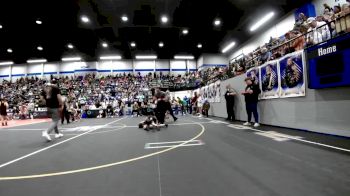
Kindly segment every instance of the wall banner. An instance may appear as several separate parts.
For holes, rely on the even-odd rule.
[[[304,58],[303,51],[298,51],[287,55],[281,59],[279,60],[280,72],[280,97],[284,98],[287,97],[292,97],[305,96],[305,62]]]
[[[280,91],[279,66],[278,61],[270,61],[261,66],[260,68],[261,78],[260,76],[261,92],[261,99],[265,99],[278,98],[279,96]]]

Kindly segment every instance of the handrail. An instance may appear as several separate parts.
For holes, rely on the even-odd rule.
[[[350,32],[350,27],[346,21],[346,17],[350,17],[350,13],[349,13],[345,15],[334,19],[334,20],[327,22],[323,25],[311,31],[309,31],[293,38],[276,46],[274,46],[268,49],[268,53],[269,51],[273,56],[273,52],[280,49],[281,48],[288,46],[287,50],[292,48],[291,43],[292,43],[296,40],[302,37],[305,39],[305,44],[303,48],[308,48],[316,45],[321,44],[327,41],[340,36],[346,34]],[[326,39],[322,39],[322,41],[314,44],[307,44],[307,39],[310,34],[315,32],[324,27],[327,26],[331,27],[332,23],[334,24],[334,27],[333,32],[337,33],[336,34],[332,34],[332,30],[331,28],[327,29],[329,30],[329,34],[330,36]],[[255,65],[254,61],[255,61],[261,58],[261,54],[257,55],[254,57],[248,60],[246,60],[246,54],[245,56],[244,53],[242,58],[238,59],[239,63],[243,63],[245,68],[244,72],[250,68],[256,66],[260,66],[259,65]],[[230,60],[230,64],[228,68],[226,68],[226,73],[224,73],[227,77],[224,76],[224,78],[230,78],[227,73],[229,71],[230,71],[232,67],[231,62],[233,62],[233,64],[238,63],[236,58],[242,55],[242,54],[241,54]],[[212,77],[208,80],[204,81],[204,84],[213,83],[211,82],[214,78],[214,80],[219,80],[222,75],[224,74],[219,74]],[[259,50],[252,51],[251,53],[255,53],[260,52],[260,51],[262,47],[260,45]],[[340,29],[337,26],[337,25],[339,21]],[[344,25],[342,23],[346,24],[345,25],[345,29],[342,25]],[[317,37],[318,40],[321,37]],[[282,57],[286,54],[284,54],[280,57]],[[248,65],[253,64],[253,66]],[[344,23],[342,20],[344,20],[345,19]],[[235,62],[232,61],[236,60]],[[235,75],[234,73],[233,78]],[[316,35],[319,36],[319,34]]]
[[[314,32],[315,31],[310,31],[296,37],[289,40],[288,41],[273,47],[267,51],[270,52],[274,50],[278,49],[286,45],[291,43],[296,40],[302,37],[304,37],[309,34]],[[340,17],[328,22],[325,24],[321,26],[316,28],[316,32],[319,29],[326,27],[324,26],[329,26],[333,23],[335,23],[340,20],[350,16],[350,14],[346,14],[346,15]],[[320,44],[329,40],[329,39],[325,40],[321,40],[323,41],[312,45],[311,45],[304,47],[306,48],[310,47],[314,45]],[[341,31],[339,32],[337,32],[336,36],[332,36],[331,31],[330,34],[330,39],[334,38],[340,35]],[[255,57],[254,58],[249,60],[248,62],[250,62],[256,59],[262,55],[259,55]],[[346,27],[345,30],[349,29],[350,27]],[[253,52],[257,52],[261,50],[261,49],[257,51],[253,51]],[[347,26],[347,24],[345,21],[345,25]],[[336,27],[334,30],[337,31]],[[342,31],[342,29],[344,28],[340,27]],[[341,23],[340,24],[341,26]]]

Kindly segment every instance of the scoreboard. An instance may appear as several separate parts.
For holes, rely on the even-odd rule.
[[[346,86],[350,85],[350,33],[345,35],[341,36],[324,43],[306,49],[306,57],[308,72],[308,83],[310,89],[315,89],[328,88],[342,86]]]

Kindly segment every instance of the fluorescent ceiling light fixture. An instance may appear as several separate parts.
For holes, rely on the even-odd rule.
[[[232,48],[233,48],[233,47],[236,43],[235,42],[231,42],[230,44],[225,47],[222,51],[222,53],[226,53],[228,51]]]
[[[45,59],[31,59],[26,61],[28,62],[26,63],[44,63],[48,61]]]
[[[202,48],[202,44],[199,43],[197,46],[198,48]]]
[[[155,55],[136,55],[136,59],[157,59],[157,56]]]
[[[37,50],[42,51],[43,49],[43,47],[39,46],[38,45]]]
[[[0,65],[10,65],[15,64],[11,61],[8,61],[4,62],[0,62]]]
[[[36,24],[40,24],[38,25],[42,24],[42,21],[41,20],[36,20]]]
[[[81,18],[82,22],[86,23],[90,22],[89,18],[86,16],[82,16]]]
[[[174,59],[194,59],[194,56],[188,55],[176,55],[175,54]]]
[[[115,55],[113,56],[102,56],[101,55],[100,60],[120,60],[122,57],[119,55]]]
[[[62,61],[80,61],[81,59],[81,57],[66,57],[62,58]]]
[[[164,47],[164,43],[162,42],[160,42],[159,45],[159,47]]]
[[[136,47],[136,43],[134,42],[132,42],[130,43],[131,47]]]
[[[109,45],[105,42],[103,42],[102,45],[102,47],[107,48],[108,46]]]
[[[128,17],[125,15],[124,14],[121,18],[121,19],[123,22],[127,22],[128,21]]]
[[[221,25],[221,20],[219,19],[215,19],[214,21],[214,25],[217,26]]]
[[[7,51],[8,53],[12,53],[14,51],[10,48],[8,48]]]
[[[68,44],[67,46],[69,49],[73,49],[74,47],[72,44]]]
[[[183,29],[182,32],[182,34],[187,35],[189,31],[187,30],[189,29]]]
[[[168,21],[168,17],[166,16],[162,16],[161,19],[162,24],[163,23],[167,23]]]
[[[274,16],[274,12],[270,12],[253,25],[251,26],[250,31],[254,31],[264,24],[268,21]]]

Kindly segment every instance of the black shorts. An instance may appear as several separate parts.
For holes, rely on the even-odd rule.
[[[144,124],[149,125],[153,124],[152,123],[152,121],[148,121],[148,120],[144,122]]]

